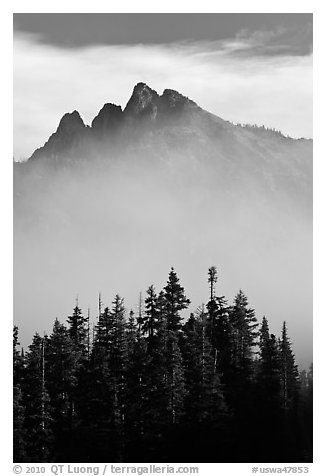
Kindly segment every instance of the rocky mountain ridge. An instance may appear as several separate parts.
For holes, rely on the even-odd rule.
[[[43,147],[36,149],[30,158],[61,156],[67,154],[79,155],[89,151],[87,144],[104,140],[111,139],[123,129],[138,128],[143,125],[148,128],[154,126],[161,126],[168,120],[175,120],[190,113],[192,109],[200,110],[196,103],[176,91],[166,88],[161,96],[144,83],[138,83],[134,88],[133,92],[124,110],[118,104],[106,103],[93,120],[90,126],[85,125],[78,111],[67,113],[63,116],[55,133],[53,133]]]
[[[113,146],[132,146],[140,141],[145,137],[145,141],[154,135],[159,142],[163,135],[165,141],[171,143],[171,136],[175,137],[177,143],[179,137],[186,148],[188,141],[193,142],[194,137],[202,143],[208,141],[224,138],[234,142],[253,141],[257,139],[298,143],[311,141],[305,139],[297,140],[285,136],[279,132],[260,127],[235,125],[200,108],[194,101],[171,89],[165,89],[161,96],[144,83],[138,83],[124,109],[119,105],[106,102],[89,126],[85,124],[78,111],[65,114],[60,121],[57,129],[43,146],[35,150],[30,159],[70,157],[88,157],[94,155],[94,151],[101,155],[109,150]]]

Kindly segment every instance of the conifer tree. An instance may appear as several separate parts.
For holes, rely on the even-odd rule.
[[[114,322],[112,316],[108,307],[105,307],[103,311],[99,316],[98,321],[95,327],[95,340],[94,345],[97,350],[100,347],[104,349],[107,352],[109,352],[112,345],[113,336],[114,328]]]
[[[73,311],[72,315],[67,318],[67,321],[69,325],[69,333],[70,337],[74,344],[76,351],[79,351],[84,354],[86,353],[87,345],[87,330],[88,326],[87,321],[87,317],[83,317],[82,311],[77,302],[76,301],[76,305]]]
[[[166,360],[166,384],[168,396],[168,401],[167,410],[170,415],[170,423],[174,424],[180,421],[180,419],[184,412],[184,399],[186,394],[182,356],[179,344],[179,338],[176,331],[168,330],[167,333]]]
[[[224,397],[219,377],[214,365],[214,357],[210,343],[205,331],[207,320],[207,315],[202,307],[197,312],[196,316],[192,313],[184,326],[184,335],[182,341],[182,350],[184,359],[186,390],[187,388],[186,405],[187,415],[191,422],[195,422],[200,423],[206,421],[212,423],[216,421],[220,415],[225,409]]]
[[[299,437],[298,404],[299,388],[298,371],[288,335],[287,330],[286,323],[283,321],[282,333],[279,342],[280,367],[281,398],[283,413],[283,426],[282,430],[284,446],[287,454],[293,460],[298,458],[298,453],[300,444]]]
[[[26,441],[26,450],[29,461],[38,462],[47,462],[51,456],[53,440],[52,423],[50,401],[45,382],[45,349],[47,341],[47,337],[41,338],[37,332],[33,338],[32,344],[29,346],[29,350],[26,356],[26,369],[24,383],[25,417]]]
[[[264,412],[269,414],[272,417],[279,413],[280,405],[280,392],[281,388],[280,383],[280,358],[279,351],[275,335],[269,333],[269,326],[266,318],[264,315],[259,333],[259,358],[260,356],[257,379],[258,377],[258,386],[257,393],[260,397],[260,401],[264,408]]]
[[[128,355],[132,353],[136,342],[138,340],[136,339],[140,337],[139,327],[137,325],[134,312],[132,309],[129,313],[129,317],[126,326],[126,341],[127,351]]]
[[[148,345],[146,339],[137,331],[132,315],[132,322],[128,321],[127,330],[128,354],[125,373],[126,377],[125,394],[125,420],[126,430],[125,434],[128,447],[127,451],[132,456],[132,460],[138,459],[138,451],[146,452],[146,447],[143,446],[146,437],[152,430],[154,424],[153,417],[153,406],[151,400],[151,384],[152,380],[150,363],[151,359],[147,349]]]
[[[262,461],[270,460],[275,461],[282,461],[283,455],[282,455],[284,444],[280,389],[280,361],[279,350],[276,338],[274,334],[270,334],[268,322],[264,315],[259,332],[259,358],[257,364],[257,369],[255,391],[253,400],[255,405],[252,417],[255,427],[255,438],[258,453]],[[269,450],[272,446],[273,453]]]
[[[227,312],[216,313],[214,330],[217,355],[220,356],[220,366],[222,377],[222,381],[225,386],[225,392],[227,404],[234,410],[236,414],[244,420],[254,411],[252,397],[254,377],[254,370],[253,349],[256,343],[257,332],[255,331],[257,324],[254,310],[249,308],[247,299],[243,292],[239,291],[234,300],[233,306],[229,307]]]
[[[145,299],[145,311],[142,318],[141,323],[141,332],[147,336],[148,349],[151,354],[153,348],[154,342],[154,337],[157,332],[159,317],[159,307],[158,298],[156,294],[155,289],[152,284],[147,291],[147,296]]]
[[[99,299],[100,304],[99,309],[100,313],[98,319],[94,332],[94,340],[89,364],[87,369],[84,373],[83,379],[80,379],[81,392],[83,392],[83,398],[81,402],[81,412],[83,420],[93,431],[103,430],[108,426],[112,424],[113,414],[113,385],[111,367],[111,357],[115,328],[114,320],[108,307],[102,311],[102,303]]]
[[[76,299],[76,305],[71,316],[67,317],[68,327],[68,332],[72,343],[71,352],[73,360],[73,364],[71,380],[70,399],[70,419],[72,427],[77,427],[79,423],[79,407],[80,401],[83,397],[83,393],[80,390],[79,382],[87,366],[88,358],[88,321],[87,317],[84,317],[81,309],[78,303],[78,299]]]
[[[208,275],[208,280],[210,291],[209,301],[206,306],[208,313],[205,329],[211,345],[214,359],[215,372],[221,375],[223,383],[227,384],[230,379],[231,352],[230,347],[230,338],[229,309],[226,300],[224,296],[216,296],[215,291],[215,284],[218,278],[216,267],[214,266],[209,268]]]
[[[26,445],[26,436],[24,426],[25,408],[23,402],[23,396],[22,391],[20,386],[14,386],[13,391],[13,458],[14,462],[25,462],[26,453],[25,449]]]
[[[55,429],[57,433],[65,427],[69,426],[69,421],[71,413],[71,408],[74,398],[73,399],[74,390],[77,384],[77,378],[75,366],[74,344],[66,327],[56,319],[53,326],[53,330],[47,342],[46,362],[47,368],[46,377],[47,387],[51,401],[52,415],[56,422]]]
[[[117,294],[112,304],[112,309],[110,313],[112,321],[112,345],[110,351],[110,366],[114,390],[114,421],[118,425],[124,421],[124,401],[125,375],[127,354],[126,337],[126,330],[125,313],[124,300]]]
[[[256,339],[259,334],[255,331],[258,325],[254,310],[248,307],[248,300],[244,293],[240,290],[234,299],[234,303],[229,313],[229,320],[231,327],[231,341],[232,365],[238,379],[243,381],[251,379],[253,372],[253,350],[256,345]]]
[[[298,391],[298,370],[295,361],[294,355],[291,347],[291,343],[288,337],[286,324],[284,321],[282,329],[282,334],[279,346],[280,348],[280,361],[281,381],[282,403],[284,409],[287,410],[292,408],[297,403]]]
[[[14,386],[20,385],[22,381],[24,369],[24,360],[21,353],[19,351],[17,347],[21,344],[18,341],[18,327],[14,325],[13,332],[13,382]]]
[[[165,314],[167,321],[168,330],[177,331],[181,329],[181,320],[180,311],[187,308],[191,301],[185,296],[184,288],[180,285],[178,277],[172,266],[170,271],[168,280],[166,285],[164,288],[164,298]]]
[[[303,450],[303,453],[305,461],[312,461],[313,457],[313,364],[311,364],[308,370],[309,371],[303,370],[300,375],[300,383],[301,387],[300,390],[299,409],[298,413],[300,426],[300,433]]]
[[[25,457],[25,448],[26,444],[25,439],[26,437],[24,427],[25,408],[24,408],[22,391],[24,367],[24,360],[17,348],[19,344],[18,339],[18,327],[14,325],[13,334],[13,454],[14,462],[23,462]]]

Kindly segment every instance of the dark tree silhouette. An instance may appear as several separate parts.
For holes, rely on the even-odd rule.
[[[50,337],[35,334],[26,356],[19,350],[18,329],[14,326],[13,343],[13,387],[14,459],[18,462],[182,462],[312,462],[312,369],[300,373],[300,380],[285,322],[280,338],[270,333],[267,319],[263,317],[259,330],[254,310],[249,307],[247,297],[240,290],[230,307],[224,296],[216,296],[217,270],[213,265],[208,272],[209,295],[208,303],[201,306],[187,318],[185,311],[190,303],[174,269],[170,270],[166,286],[156,294],[153,284],[147,290],[144,306],[140,299],[138,314],[126,311],[124,299],[116,295],[110,307],[104,306],[99,295],[99,311],[93,333],[90,340],[90,311],[84,316],[77,302],[67,327],[56,319]]]

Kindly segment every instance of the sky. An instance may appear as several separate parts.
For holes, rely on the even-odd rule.
[[[41,146],[55,130],[63,114],[78,109],[85,123],[89,124],[105,103],[110,102],[125,106],[136,83],[144,82],[161,94],[165,88],[175,89],[192,99],[205,109],[229,121],[262,125],[280,130],[291,137],[312,137],[312,14],[289,14],[155,13],[100,13],[60,13],[15,13],[14,22],[14,160],[23,160],[29,157],[36,148]]]

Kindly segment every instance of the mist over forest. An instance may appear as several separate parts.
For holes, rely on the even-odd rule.
[[[90,126],[86,126],[76,111],[66,114],[46,144],[35,152],[27,162],[14,164],[14,321],[19,326],[21,344],[26,347],[36,330],[49,332],[55,317],[64,320],[70,313],[77,295],[82,309],[90,308],[91,319],[96,322],[98,292],[109,303],[117,292],[124,297],[127,308],[137,310],[139,295],[152,283],[160,290],[171,266],[176,269],[191,301],[190,310],[195,311],[207,298],[206,272],[209,266],[216,265],[218,270],[218,291],[231,301],[240,288],[244,290],[258,317],[267,316],[272,330],[277,333],[285,319],[289,327],[299,364],[307,369],[312,357],[312,140],[292,140],[279,132],[253,126],[232,124],[203,110],[191,100],[172,90],[167,90],[160,96],[143,83],[138,83],[125,109],[106,104]]]

